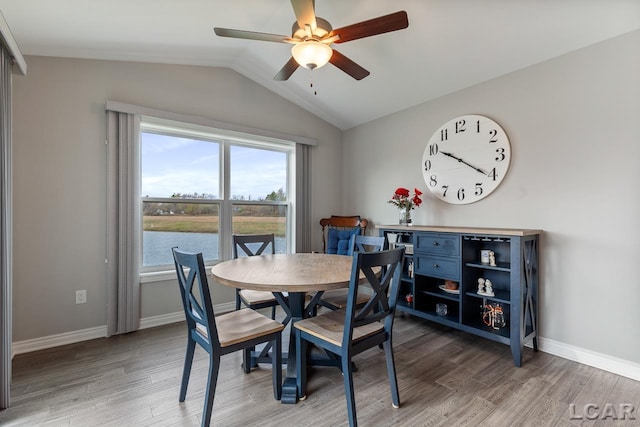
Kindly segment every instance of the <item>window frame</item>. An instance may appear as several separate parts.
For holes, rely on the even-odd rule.
[[[218,189],[219,199],[178,199],[167,197],[145,197],[140,193],[140,203],[149,202],[219,204],[218,259],[206,261],[205,266],[209,267],[232,257],[232,239],[233,209],[234,205],[251,205],[284,206],[286,210],[285,230],[287,254],[295,252],[296,236],[295,237],[296,225],[295,199],[296,193],[296,142],[266,136],[252,135],[206,126],[146,116],[142,116],[140,122],[140,151],[142,147],[142,133],[150,133],[209,141],[219,144],[219,174]],[[231,170],[230,166],[231,146],[238,146],[282,152],[286,154],[286,201],[266,201],[230,199]],[[174,265],[143,266],[144,241],[143,236],[144,231],[141,223],[140,231],[140,283],[146,283],[175,279]],[[140,179],[142,179],[142,171],[140,166]],[[142,223],[143,215],[138,219]]]

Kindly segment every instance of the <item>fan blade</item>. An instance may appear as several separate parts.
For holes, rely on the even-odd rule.
[[[384,33],[403,29],[408,27],[408,17],[406,11],[401,11],[394,13],[333,30],[330,35],[338,35],[341,37],[334,43],[341,43]]]
[[[311,28],[312,33],[316,33],[315,32],[317,26],[315,13],[314,9],[315,7],[314,0],[291,0],[291,2],[296,18],[299,27],[304,30],[308,24]]]
[[[339,52],[333,48],[333,53],[331,58],[329,62],[346,73],[352,77],[357,80],[361,80],[366,77],[371,73],[356,63]]]
[[[284,81],[288,79],[297,69],[299,65],[293,57],[292,57],[278,73],[274,76],[274,80],[279,81]]]
[[[245,39],[275,42],[290,43],[294,41],[288,36],[273,34],[240,30],[221,28],[215,27],[214,30],[217,36],[226,37]]]

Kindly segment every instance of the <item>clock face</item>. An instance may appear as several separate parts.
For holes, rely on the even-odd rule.
[[[511,157],[511,149],[509,140],[503,129],[494,121],[486,117],[478,115],[465,115],[450,120],[440,127],[431,137],[425,149],[422,161],[423,176],[429,190],[441,200],[454,204],[468,204],[481,200],[493,192],[507,175]]]

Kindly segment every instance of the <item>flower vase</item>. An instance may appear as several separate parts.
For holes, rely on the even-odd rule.
[[[399,213],[399,224],[401,225],[408,226],[412,226],[411,210],[400,210]]]

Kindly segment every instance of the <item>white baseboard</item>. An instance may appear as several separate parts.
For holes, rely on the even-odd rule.
[[[179,312],[171,313],[162,315],[154,316],[140,319],[139,329],[145,329],[169,324],[178,322],[185,321],[185,315],[183,310]]]
[[[27,340],[14,342],[12,344],[12,358],[16,355],[55,347],[100,338],[106,337],[107,333],[107,325],[75,331]],[[144,318],[140,319],[140,325],[139,329],[144,329],[179,322],[185,320],[184,311],[178,312]],[[215,305],[214,310],[217,313],[223,313],[235,310],[235,302],[221,304]]]
[[[541,337],[538,340],[539,350],[544,352],[593,367],[635,380],[640,382],[640,364],[589,350],[577,347],[557,341]]]
[[[15,342],[12,343],[12,357],[16,355],[59,346],[105,337],[107,332],[107,328],[105,324],[104,326],[95,327],[82,330],[69,332],[43,337],[27,340]]]

